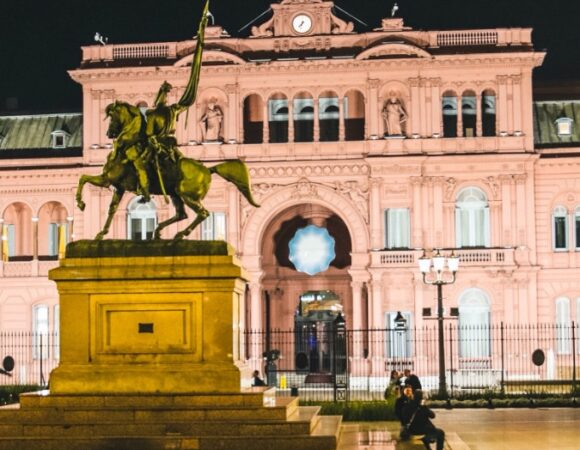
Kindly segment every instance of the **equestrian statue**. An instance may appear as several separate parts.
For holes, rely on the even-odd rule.
[[[202,203],[210,188],[212,174],[216,174],[235,185],[252,206],[259,207],[252,196],[247,166],[241,160],[229,160],[208,168],[195,159],[184,157],[178,148],[175,136],[175,124],[179,115],[194,103],[200,76],[205,31],[209,14],[209,0],[206,0],[198,30],[196,47],[193,56],[189,80],[181,99],[175,104],[167,105],[167,96],[173,86],[165,81],[160,88],[152,108],[143,115],[138,107],[125,102],[117,101],[107,106],[105,112],[110,121],[107,136],[114,139],[113,149],[108,156],[101,174],[96,176],[84,175],[80,177],[76,195],[77,206],[84,211],[85,205],[82,199],[82,191],[85,183],[104,188],[113,187],[113,195],[103,229],[96,235],[95,240],[101,240],[108,232],[115,213],[125,192],[131,192],[141,196],[141,201],[148,202],[151,195],[163,195],[167,203],[169,197],[175,208],[175,216],[158,224],[154,234],[154,239],[160,239],[162,230],[172,224],[187,218],[185,204],[197,214],[195,220],[175,235],[174,240],[183,239],[210,215]]]

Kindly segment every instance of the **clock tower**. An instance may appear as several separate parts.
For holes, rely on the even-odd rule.
[[[352,32],[354,27],[351,22],[347,22],[335,16],[332,11],[335,2],[320,0],[284,0],[277,4],[272,4],[273,15],[271,19],[261,25],[252,28],[252,37],[286,36],[302,36],[332,34],[347,33]]]

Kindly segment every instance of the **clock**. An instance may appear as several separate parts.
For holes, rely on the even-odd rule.
[[[298,14],[293,18],[292,22],[292,26],[295,32],[302,34],[308,33],[312,27],[312,21],[311,17],[305,14]]]

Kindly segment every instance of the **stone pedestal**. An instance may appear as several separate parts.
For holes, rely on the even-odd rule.
[[[183,241],[174,243],[167,241],[78,241],[68,245],[66,255],[59,268],[52,270],[49,277],[56,282],[60,296],[61,346],[61,365],[52,372],[50,379],[51,394],[170,394],[237,392],[250,384],[250,371],[242,361],[245,277],[231,247],[220,241]]]

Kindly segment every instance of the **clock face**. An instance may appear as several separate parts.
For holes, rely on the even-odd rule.
[[[295,32],[303,34],[309,32],[312,26],[312,21],[311,17],[305,14],[299,14],[293,18],[292,25]]]

